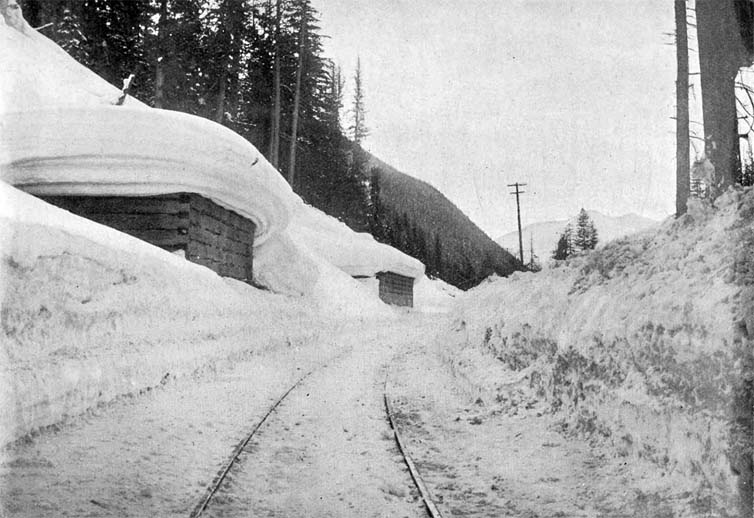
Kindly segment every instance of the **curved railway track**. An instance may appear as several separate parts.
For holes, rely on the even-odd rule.
[[[325,366],[320,366],[308,372],[289,387],[268,409],[259,421],[255,423],[250,432],[237,444],[228,460],[218,472],[199,503],[195,507],[189,516],[193,518],[198,518],[202,516],[221,487],[231,469],[245,450],[249,443],[276,410],[291,393],[316,371]],[[441,518],[442,516],[418,471],[408,451],[397,427],[394,414],[388,393],[388,376],[386,375],[383,387],[383,394],[384,410],[396,444],[405,464],[409,471],[413,483],[418,491],[428,515],[432,518]]]

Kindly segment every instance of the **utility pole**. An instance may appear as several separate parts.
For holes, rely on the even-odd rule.
[[[520,206],[519,195],[524,193],[526,191],[520,191],[519,188],[528,185],[524,183],[519,183],[517,182],[513,184],[508,184],[508,187],[515,187],[515,191],[508,194],[516,195],[517,210],[518,230],[519,244],[520,260],[523,266],[524,262],[524,258],[522,239],[521,216]]]

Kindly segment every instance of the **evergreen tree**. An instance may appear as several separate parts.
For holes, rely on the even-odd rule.
[[[571,224],[569,222],[566,226],[558,241],[556,249],[553,253],[552,258],[556,260],[564,260],[574,254],[573,241],[573,233]]]
[[[327,85],[324,93],[323,112],[323,123],[331,128],[332,131],[342,132],[340,113],[343,107],[343,94],[344,82],[341,69],[333,61],[328,61],[326,81]]]
[[[584,251],[594,249],[598,241],[597,237],[597,233],[593,223],[587,212],[582,207],[577,218],[576,231],[573,242],[573,247],[578,251]]]
[[[81,28],[81,20],[78,12],[65,6],[59,23],[54,26],[52,33],[52,39],[58,43],[64,50],[80,63],[87,65],[90,59],[89,52],[89,43]]]
[[[368,130],[365,124],[365,111],[363,82],[360,58],[358,58],[354,79],[354,96],[351,111],[351,123],[349,127],[349,136],[355,143],[360,144],[368,134]]]
[[[130,91],[133,96],[149,103],[153,96],[153,88],[152,67],[148,60],[145,45],[145,36],[150,23],[149,18],[152,13],[150,0],[84,0],[80,2],[70,2],[69,7],[77,10],[81,21],[81,28],[86,37],[89,61],[86,65],[113,85],[120,86],[124,78],[134,73],[135,79]]]

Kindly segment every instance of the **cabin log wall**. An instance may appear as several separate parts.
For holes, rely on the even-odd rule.
[[[42,196],[43,200],[78,215],[116,229],[171,252],[182,250],[188,260],[207,267],[221,275],[248,282],[252,282],[253,270],[253,244],[256,227],[253,222],[197,194],[188,193],[152,196]]]
[[[387,303],[400,306],[413,307],[413,291],[414,279],[410,277],[404,276],[391,272],[381,272],[376,275],[379,281],[379,295],[380,299]]]

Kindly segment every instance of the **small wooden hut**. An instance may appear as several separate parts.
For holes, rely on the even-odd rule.
[[[416,279],[392,272],[380,272],[375,275],[379,282],[379,295],[380,299],[389,304],[408,307],[413,307],[413,288]]]

